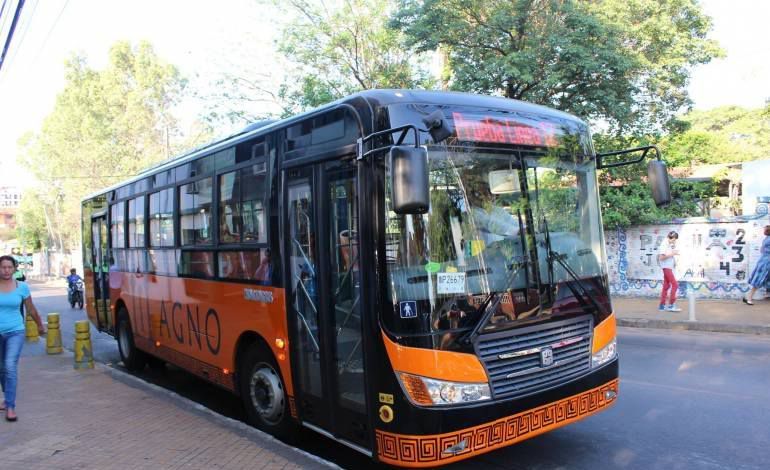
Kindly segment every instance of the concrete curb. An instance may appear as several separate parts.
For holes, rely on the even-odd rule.
[[[757,335],[766,335],[770,336],[770,325],[745,325],[705,322],[695,321],[697,322],[669,320],[645,319],[637,318],[617,318],[617,325],[623,327],[682,330],[709,332],[730,333]]]

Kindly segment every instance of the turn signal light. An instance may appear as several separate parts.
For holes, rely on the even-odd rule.
[[[400,373],[400,378],[405,390],[414,403],[422,405],[432,405],[433,403],[426,385],[420,377],[404,373]]]
[[[404,389],[412,402],[418,405],[434,406],[455,405],[487,400],[491,400],[490,388],[488,383],[473,383],[445,381],[404,373],[398,373]]]
[[[284,349],[285,345],[285,341],[284,340],[280,338],[276,338],[275,341],[275,345],[280,349]]]

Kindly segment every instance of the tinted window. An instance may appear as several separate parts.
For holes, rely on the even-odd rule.
[[[132,189],[131,185],[128,185],[117,189],[116,193],[116,197],[117,199],[121,199],[130,195],[131,193],[131,189]]]
[[[212,173],[214,171],[215,161],[215,155],[211,155],[204,158],[201,158],[190,163],[191,172],[190,177],[194,177],[201,176]],[[222,152],[228,153],[232,151],[232,149],[227,149]]]
[[[174,174],[174,170],[168,170],[157,174],[152,177],[153,181],[152,185],[157,188],[169,184],[173,183],[175,181]]]
[[[216,168],[225,168],[233,165],[236,163],[235,154],[235,148],[232,147],[216,153],[213,156],[215,163]]]
[[[219,203],[220,231],[220,244],[245,242],[267,243],[266,218],[264,202],[266,171],[265,163],[261,162],[255,165],[236,171],[224,174],[219,177],[220,199]]]
[[[144,247],[144,236],[145,232],[144,213],[144,196],[141,196],[128,201],[128,241],[129,247]]]
[[[155,247],[174,247],[173,208],[173,189],[169,188],[150,195],[150,206],[149,210],[150,224],[150,246]]]
[[[111,230],[112,248],[121,248],[125,247],[125,202],[120,202],[111,206],[110,213],[111,211]]]
[[[183,185],[179,187],[180,234],[182,246],[205,244],[211,243],[211,226],[212,178],[206,178],[195,182]]]
[[[126,269],[128,272],[139,273],[146,272],[145,254],[145,250],[127,250],[126,255],[126,262],[127,266]]]
[[[290,127],[287,130],[287,159],[300,158],[321,152],[328,151],[346,145],[354,143],[359,133],[359,128],[355,116],[346,109],[337,109],[306,120]]]
[[[272,285],[272,268],[269,248],[260,249],[247,251],[222,251],[218,253],[219,267],[219,271],[218,276],[225,279],[249,280],[258,282],[263,285]]]
[[[213,252],[209,251],[182,251],[179,263],[179,267],[178,271],[179,275],[185,276],[205,278],[211,278],[214,276],[213,265]]]
[[[148,270],[153,273],[161,275],[171,275],[173,276],[177,274],[178,250],[148,250]]]

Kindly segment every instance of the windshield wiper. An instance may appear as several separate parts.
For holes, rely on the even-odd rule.
[[[483,310],[483,314],[472,330],[467,333],[461,340],[467,344],[471,344],[479,334],[484,325],[488,322],[490,318],[497,308],[502,299],[498,292],[491,292],[487,297],[484,303],[480,306],[479,310]]]
[[[568,263],[563,259],[566,255],[561,254],[552,250],[550,240],[548,224],[545,214],[541,214],[545,231],[544,239],[547,252],[546,258],[549,272],[549,282],[552,288],[548,291],[552,291],[554,282],[553,277],[553,261],[555,260],[569,275],[580,289],[580,293],[574,288],[572,283],[565,283],[575,297],[577,298],[581,305],[587,305],[589,301],[597,313],[603,313],[602,309],[596,301],[590,294],[586,288],[583,282],[577,275]]]
[[[550,250],[548,246],[548,255],[547,257],[549,264],[552,264],[553,260],[557,261],[576,283],[580,290],[578,293],[571,283],[566,283],[568,288],[583,305],[587,304],[586,300],[591,303],[596,312],[603,313],[602,309],[596,301],[590,294],[586,288],[582,280],[577,275],[568,263],[562,258],[567,256]]]

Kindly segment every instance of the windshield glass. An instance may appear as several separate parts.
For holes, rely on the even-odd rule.
[[[460,349],[470,333],[495,331],[548,316],[585,313],[604,314],[609,311],[603,260],[603,241],[598,203],[594,162],[586,158],[550,156],[546,153],[466,147],[429,147],[430,189],[430,212],[423,215],[396,215],[388,198],[387,251],[389,296],[393,303],[393,314],[384,317],[384,325],[399,336],[423,339],[410,343],[439,349]]]

